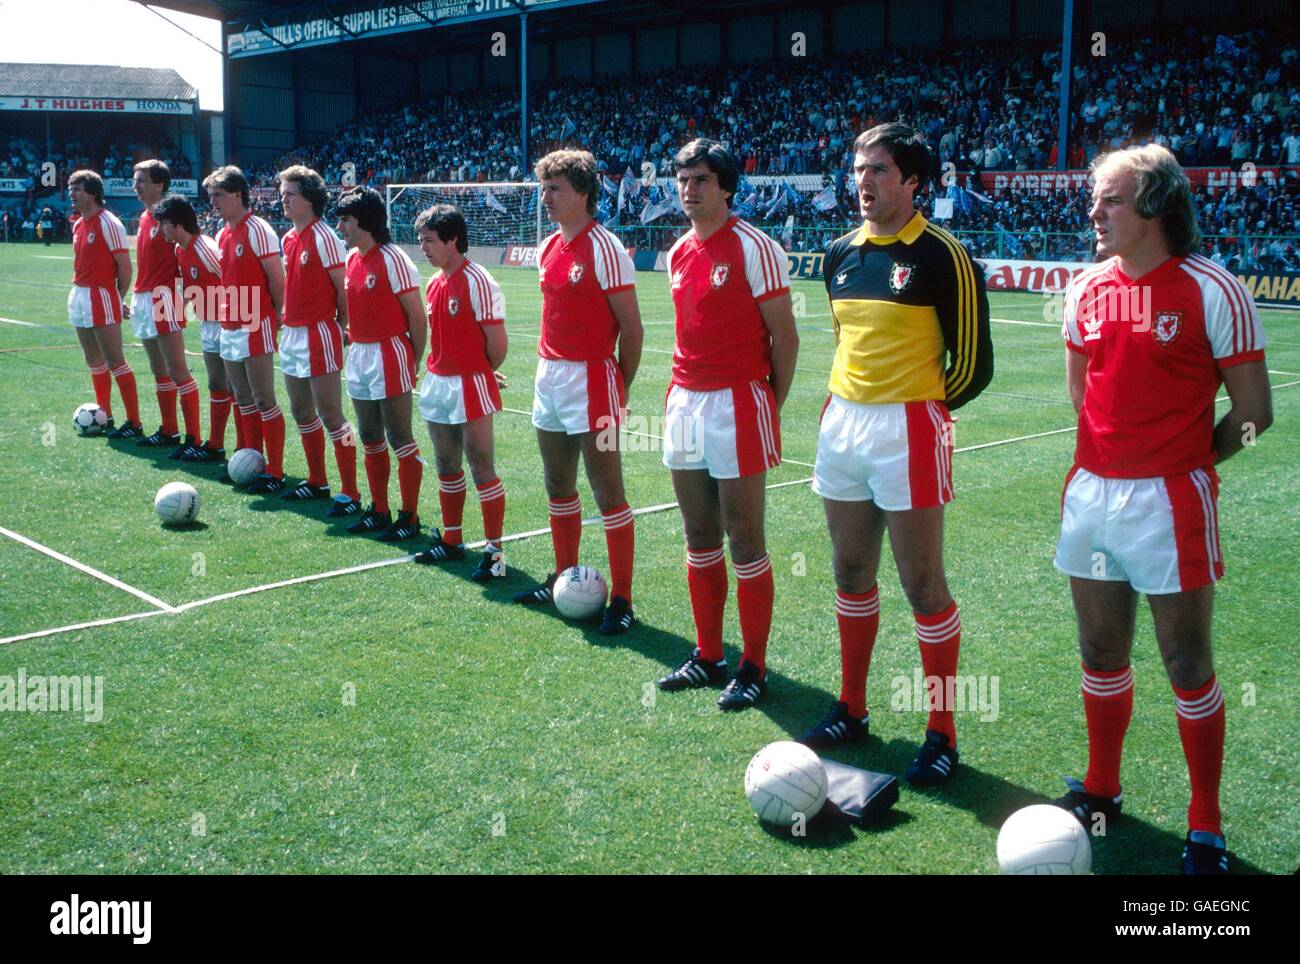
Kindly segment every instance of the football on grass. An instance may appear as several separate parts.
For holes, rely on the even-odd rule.
[[[996,851],[1000,870],[1003,874],[1026,875],[1080,875],[1089,873],[1091,864],[1091,848],[1087,831],[1069,811],[1053,805],[1039,804],[1019,809],[1005,821],[998,835]]]
[[[197,517],[200,503],[197,490],[190,484],[178,481],[165,484],[156,494],[154,506],[157,514],[162,522],[168,524],[182,524],[194,521]]]
[[[821,809],[827,800],[828,782],[825,769],[818,755],[808,747],[792,741],[779,741],[767,745],[753,757],[745,773],[744,783],[746,795],[752,808],[762,821],[783,827],[790,827],[798,813],[810,821]]]
[[[94,436],[100,434],[106,426],[108,419],[106,413],[96,403],[84,403],[75,410],[73,418],[73,426],[79,436]]]
[[[588,566],[576,565],[565,570],[559,575],[554,586],[553,596],[556,609],[567,618],[574,620],[583,620],[591,618],[601,611],[605,603],[607,592],[605,581],[598,571]]]
[[[234,484],[241,486],[248,485],[265,469],[265,460],[260,451],[249,448],[237,450],[230,458],[227,467],[227,473]]]

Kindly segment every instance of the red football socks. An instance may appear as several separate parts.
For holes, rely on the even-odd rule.
[[[850,715],[859,719],[867,715],[866,687],[871,657],[879,625],[879,599],[878,588],[873,586],[867,593],[847,593],[837,589],[835,602],[841,649],[842,683],[840,700],[847,704]]]
[[[105,364],[97,367],[90,367],[93,388],[97,404],[104,412],[107,417],[112,418],[111,405],[111,391],[113,378],[108,366]]]
[[[1178,726],[1191,783],[1191,798],[1188,810],[1188,827],[1190,831],[1206,831],[1222,836],[1219,794],[1224,751],[1225,727],[1225,702],[1216,677],[1212,676],[1204,685],[1188,691],[1174,686]]]
[[[570,496],[549,500],[549,508],[551,531],[557,573],[577,564],[581,537],[582,523],[581,507],[579,497],[576,493]]]
[[[712,662],[723,661],[722,624],[728,590],[728,577],[723,547],[719,546],[709,549],[687,549],[687,574],[689,594],[697,635],[697,643],[702,659]]]
[[[318,415],[308,423],[298,426],[308,468],[307,483],[316,486],[324,486],[328,484],[325,460],[325,429]]]
[[[140,424],[140,416],[138,404],[138,396],[136,380],[132,370],[126,362],[118,367],[111,370],[122,398],[127,420],[136,424]]]
[[[774,583],[769,556],[765,554],[758,559],[747,563],[733,563],[737,580],[737,605],[743,643],[742,662],[749,662],[756,666],[761,673],[765,673],[765,655],[771,626],[774,597]]]
[[[364,465],[374,511],[381,514],[389,511],[388,498],[388,485],[390,474],[390,462],[387,441],[382,440],[364,444]]]
[[[418,518],[418,504],[423,472],[423,465],[417,444],[413,441],[395,450],[398,461],[399,492],[401,503],[401,511],[411,514],[413,518]]]
[[[956,739],[953,707],[946,705],[946,694],[954,688],[959,653],[961,628],[957,605],[955,601],[942,612],[931,614],[914,614],[923,671],[926,677],[936,677],[942,681],[941,689],[944,699],[930,711],[926,729],[944,733],[948,738],[950,747],[956,747]]]
[[[163,434],[172,435],[177,434],[177,385],[170,377],[166,376],[159,378],[155,376],[155,392],[158,403]]]
[[[200,400],[198,384],[191,376],[187,381],[178,384],[177,389],[184,427],[184,435],[197,441],[200,437]]]
[[[621,596],[630,602],[632,598],[632,581],[635,547],[634,515],[628,505],[625,503],[602,515],[610,570],[611,596]]]
[[[444,543],[455,546],[463,542],[463,509],[466,497],[467,485],[465,475],[463,471],[450,475],[438,475],[439,499],[442,521],[442,538]]]
[[[260,413],[261,429],[266,448],[267,473],[277,478],[283,476],[283,457],[286,427],[281,409],[277,405]]]
[[[495,478],[476,487],[480,503],[484,527],[484,537],[488,548],[500,550],[503,533],[503,523],[505,508],[505,490],[499,478]]]
[[[1081,686],[1088,735],[1089,762],[1084,784],[1087,793],[1112,799],[1120,793],[1120,770],[1123,742],[1133,712],[1133,677],[1131,665],[1115,670],[1093,670],[1084,665]]]
[[[340,477],[340,490],[342,494],[355,501],[361,501],[357,481],[356,460],[356,440],[351,423],[345,422],[339,428],[328,433],[333,443],[336,462]]]

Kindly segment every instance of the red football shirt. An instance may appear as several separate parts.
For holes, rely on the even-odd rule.
[[[250,212],[236,224],[223,226],[216,239],[221,252],[222,283],[227,289],[221,325],[229,330],[237,330],[246,325],[256,326],[262,320],[275,321],[275,312],[262,260],[280,256],[279,240],[268,223]]]
[[[542,358],[578,361],[599,361],[613,356],[620,328],[607,299],[609,295],[635,288],[635,266],[617,237],[593,220],[568,243],[558,231],[543,242],[538,257],[540,287],[543,295],[542,327],[538,350]]]
[[[178,272],[175,246],[165,238],[159,225],[149,209],[145,209],[140,219],[136,240],[136,279],[133,291],[137,293],[154,291],[159,288],[173,289]]]
[[[396,244],[376,245],[364,256],[355,248],[348,252],[345,273],[345,291],[348,310],[350,339],[354,342],[379,342],[398,335],[409,334],[407,319],[398,298],[405,293],[419,288],[418,272],[409,257]]]
[[[772,239],[733,215],[724,226],[702,242],[692,230],[679,239],[668,254],[667,262],[676,317],[676,346],[673,359],[672,382],[689,390],[712,391],[737,386],[770,375],[771,339],[759,310],[759,304],[789,291],[788,263],[783,251]]]
[[[194,307],[196,321],[220,321],[224,292],[221,279],[220,250],[211,238],[200,234],[193,237],[188,248],[175,244],[175,254],[182,280],[185,300]]]
[[[466,375],[492,372],[486,353],[486,337],[483,327],[504,324],[505,314],[503,293],[499,285],[485,269],[467,259],[450,275],[441,272],[430,281],[426,294],[430,325],[430,349],[426,370],[437,375]]]
[[[101,208],[96,214],[76,219],[73,230],[74,252],[74,271],[73,284],[78,286],[116,288],[117,276],[116,252],[127,252],[126,234],[123,224],[111,211]]]
[[[330,270],[343,267],[346,260],[346,251],[342,242],[328,226],[316,218],[300,234],[293,228],[282,238],[286,268],[285,300],[282,324],[286,326],[302,326],[334,319],[337,312],[336,290],[329,275]]]
[[[1067,291],[1063,332],[1068,348],[1087,357],[1084,404],[1078,423],[1075,462],[1096,475],[1120,478],[1156,478],[1213,466],[1214,398],[1222,381],[1221,369],[1264,358],[1265,336],[1250,295],[1233,275],[1202,256],[1174,257],[1141,278],[1131,280],[1120,271],[1115,257],[1077,276]]]

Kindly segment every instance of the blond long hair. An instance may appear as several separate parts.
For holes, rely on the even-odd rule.
[[[1131,171],[1135,179],[1135,209],[1140,216],[1147,219],[1159,218],[1169,252],[1175,256],[1184,256],[1194,251],[1199,245],[1201,237],[1189,179],[1172,153],[1164,147],[1153,144],[1109,152],[1094,159],[1091,168],[1094,178],[1104,170],[1115,169]]]

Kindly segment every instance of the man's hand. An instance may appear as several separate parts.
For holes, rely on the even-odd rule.
[[[508,386],[508,379],[506,375],[499,371],[494,371],[493,374],[499,388],[505,390]]]

